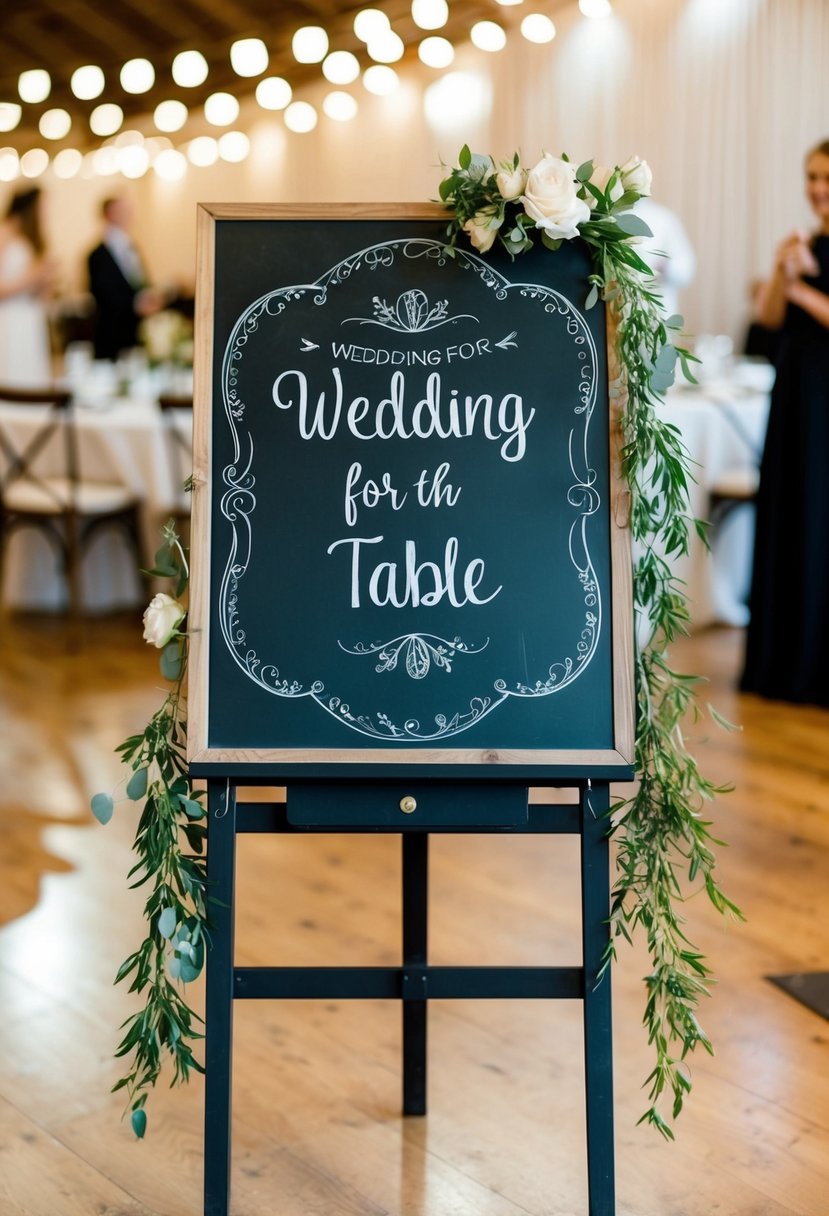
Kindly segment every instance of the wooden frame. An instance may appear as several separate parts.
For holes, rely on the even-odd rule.
[[[620,478],[618,428],[611,416],[610,492],[611,638],[613,661],[613,747],[600,749],[478,748],[449,747],[259,748],[231,749],[208,746],[208,696],[210,549],[211,406],[213,401],[215,254],[216,222],[224,220],[343,220],[356,219],[446,221],[446,210],[435,204],[272,205],[260,204],[202,204],[198,213],[196,348],[194,376],[194,457],[190,626],[191,631],[188,755],[193,776],[254,774],[291,777],[364,776],[367,765],[376,776],[393,775],[400,766],[422,770],[422,776],[530,778],[533,784],[554,783],[556,776],[581,774],[630,779],[634,751],[632,582],[628,512],[629,493]],[[616,365],[615,349],[608,349],[608,367]]]

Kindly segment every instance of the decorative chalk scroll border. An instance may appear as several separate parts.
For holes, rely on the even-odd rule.
[[[597,476],[588,459],[588,432],[596,400],[597,353],[593,337],[580,312],[565,296],[544,285],[511,282],[474,254],[425,238],[401,238],[367,247],[336,264],[314,283],[280,288],[257,299],[238,319],[227,342],[222,365],[222,390],[224,407],[233,442],[233,457],[222,471],[223,492],[220,509],[231,526],[230,548],[219,590],[219,610],[222,636],[235,662],[260,688],[283,698],[311,698],[327,712],[352,730],[376,740],[424,742],[450,738],[476,725],[510,697],[529,698],[547,696],[566,688],[587,668],[596,651],[602,628],[602,595],[588,546],[587,525],[600,506]],[[356,271],[391,267],[398,256],[412,260],[425,257],[444,267],[449,262],[476,275],[498,300],[506,300],[511,291],[536,302],[551,316],[562,320],[577,349],[581,370],[574,424],[569,435],[569,463],[573,478],[566,500],[577,514],[569,530],[569,554],[584,596],[584,622],[572,654],[551,663],[541,677],[529,684],[498,679],[480,696],[473,697],[463,711],[436,714],[432,726],[413,719],[395,723],[385,712],[357,713],[319,679],[306,684],[286,677],[274,663],[264,661],[249,643],[239,609],[239,587],[249,567],[252,545],[251,516],[256,508],[253,437],[244,424],[246,405],[238,391],[238,372],[248,344],[264,315],[275,318],[296,302],[310,297],[315,306],[325,305],[330,290],[347,281]],[[351,651],[361,655],[378,654],[394,643],[355,643]],[[434,664],[450,672],[448,663]]]

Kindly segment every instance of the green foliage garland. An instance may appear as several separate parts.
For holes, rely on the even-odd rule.
[[[682,726],[687,714],[699,715],[694,699],[699,678],[673,670],[667,648],[686,629],[689,614],[685,597],[672,572],[672,561],[687,553],[692,529],[706,542],[705,525],[689,516],[689,460],[676,427],[659,416],[655,408],[674,379],[677,363],[690,381],[689,353],[670,339],[684,324],[680,316],[665,318],[650,268],[636,250],[635,239],[652,233],[632,208],[650,189],[650,169],[637,157],[611,170],[586,162],[574,170],[567,158],[545,157],[528,174],[517,157],[500,165],[463,147],[457,167],[440,183],[440,198],[454,212],[446,233],[453,248],[464,233],[483,254],[497,241],[514,257],[531,247],[536,234],[552,252],[576,235],[589,247],[594,266],[585,307],[604,299],[614,324],[620,375],[610,386],[622,406],[622,472],[631,496],[631,531],[636,550],[634,565],[636,727],[635,732],[636,793],[612,808],[611,828],[618,849],[611,911],[611,936],[606,963],[616,956],[616,938],[644,931],[652,966],[646,981],[645,1028],[657,1061],[646,1081],[650,1105],[641,1118],[672,1140],[674,1133],[659,1100],[669,1093],[671,1117],[677,1117],[692,1086],[685,1059],[700,1044],[710,1053],[714,1049],[696,1017],[700,998],[708,993],[709,966],[687,937],[677,905],[683,902],[682,869],[692,883],[699,877],[718,912],[742,915],[718,885],[711,823],[700,816],[703,805],[723,790],[706,779],[685,747]],[[720,726],[728,724],[711,710]]]
[[[482,255],[497,241],[515,258],[538,239],[553,252],[566,240],[579,237],[589,248],[594,266],[584,307],[605,300],[614,326],[619,372],[610,389],[622,408],[622,472],[630,492],[634,565],[636,724],[634,795],[612,807],[609,827],[617,845],[606,967],[616,955],[616,938],[644,932],[651,961],[643,1023],[657,1060],[646,1082],[650,1105],[641,1118],[672,1140],[673,1130],[662,1108],[666,1094],[671,1096],[670,1117],[677,1117],[692,1086],[685,1059],[698,1045],[714,1050],[696,1016],[711,973],[703,957],[687,938],[677,906],[683,902],[682,870],[692,884],[699,877],[718,912],[742,915],[716,882],[715,841],[701,808],[722,790],[704,778],[684,744],[682,725],[687,714],[698,715],[694,694],[700,679],[673,670],[667,649],[689,622],[686,601],[670,563],[687,552],[692,529],[705,541],[705,526],[689,515],[689,462],[676,427],[660,418],[655,408],[674,379],[677,364],[691,381],[690,354],[671,340],[684,323],[679,315],[665,318],[650,268],[637,251],[635,241],[651,232],[632,208],[650,189],[650,169],[636,157],[612,170],[586,162],[574,170],[566,157],[545,156],[529,173],[516,157],[500,165],[463,147],[457,164],[440,184],[440,198],[453,213],[447,227],[447,253],[467,236]],[[157,595],[145,614],[145,637],[161,649],[161,671],[173,688],[144,731],[126,740],[118,750],[131,771],[126,798],[144,803],[134,842],[136,886],[153,883],[145,905],[147,937],[119,968],[116,983],[132,975],[130,990],[144,995],[144,1008],[127,1020],[117,1056],[132,1054],[131,1067],[113,1089],[127,1089],[135,1134],[146,1132],[145,1103],[168,1055],[173,1061],[173,1085],[204,1069],[192,1053],[200,1021],[176,986],[194,980],[202,970],[208,933],[204,808],[187,775],[184,689],[187,659],[184,595],[188,580],[187,557],[172,524],[167,524],[152,574],[174,580],[176,597]],[[92,800],[93,813],[105,824],[113,813],[113,797],[98,793]]]

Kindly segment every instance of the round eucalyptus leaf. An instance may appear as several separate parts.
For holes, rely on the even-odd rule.
[[[167,680],[176,681],[181,674],[183,659],[181,646],[178,640],[174,640],[163,648],[160,658],[160,668],[162,676]]]
[[[93,796],[91,800],[91,809],[93,814],[99,822],[103,825],[107,824],[112,817],[114,809],[114,801],[110,794],[103,793],[98,793]]]
[[[145,766],[135,770],[128,783],[126,789],[127,796],[134,801],[139,801],[146,795],[148,786],[148,768]]]
[[[169,940],[173,935],[176,929],[177,921],[177,910],[173,907],[166,907],[162,911],[158,919],[158,930],[163,937]]]
[[[131,1123],[133,1131],[137,1138],[142,1139],[145,1133],[147,1124],[147,1117],[146,1113],[143,1109],[133,1110],[131,1117]]]

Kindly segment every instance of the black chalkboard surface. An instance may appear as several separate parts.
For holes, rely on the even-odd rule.
[[[543,779],[564,773],[629,775],[632,731],[629,560],[614,471],[604,310],[584,308],[591,263],[584,248],[570,241],[554,255],[540,247],[517,260],[444,246],[445,218],[439,207],[213,207],[200,208],[191,674],[190,759],[194,775],[258,773],[279,777],[390,775],[416,764],[421,774]]]

